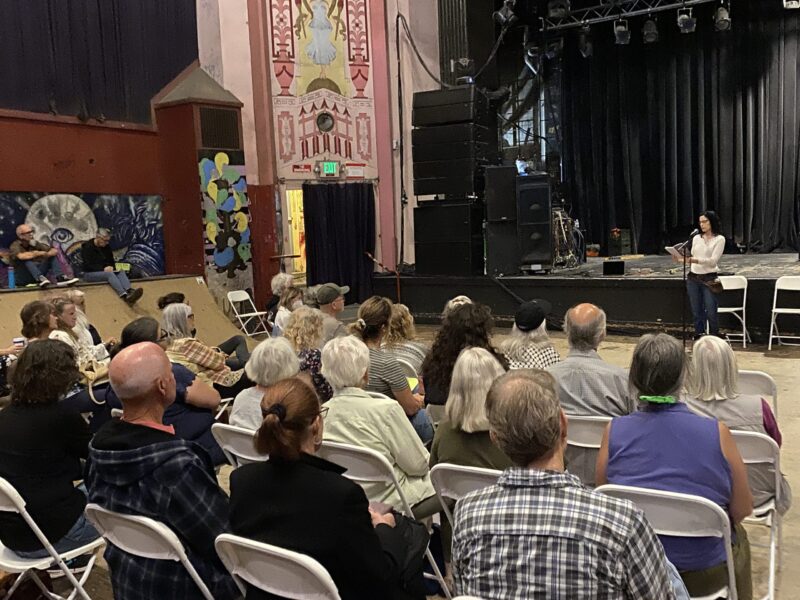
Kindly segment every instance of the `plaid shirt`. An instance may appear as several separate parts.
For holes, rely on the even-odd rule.
[[[523,347],[515,354],[506,353],[510,369],[544,369],[560,361],[560,356],[556,349],[550,343],[545,344],[530,344]]]
[[[469,494],[456,504],[453,540],[453,574],[457,594],[491,599],[575,599],[580,598],[673,600],[674,594],[669,579],[663,548],[642,513],[629,502],[611,498],[583,487],[578,479],[570,474],[511,467],[504,472],[497,484]]]
[[[227,355],[217,349],[212,348],[193,338],[180,338],[172,341],[167,351],[170,361],[184,366],[196,374],[206,383],[216,383],[226,387],[230,387],[236,384],[241,378],[243,370],[232,371],[225,363]]]

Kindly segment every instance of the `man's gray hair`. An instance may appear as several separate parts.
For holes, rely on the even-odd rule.
[[[365,375],[368,371],[370,362],[369,357],[369,350],[365,344],[354,335],[335,338],[326,343],[322,351],[322,374],[335,391],[348,387],[361,387]]]
[[[100,238],[109,239],[111,238],[112,234],[110,229],[103,227],[99,227],[101,228],[98,228],[96,233],[96,237]]]
[[[604,339],[606,331],[606,313],[601,308],[597,307],[598,315],[592,320],[588,322],[579,324],[574,321],[574,311],[576,307],[572,307],[566,314],[564,324],[564,330],[568,339],[569,347],[580,351],[596,350]]]
[[[174,339],[191,338],[192,334],[188,319],[189,315],[193,313],[190,306],[184,303],[174,303],[165,307],[162,312],[163,316],[163,326],[169,338]]]
[[[539,347],[547,347],[551,345],[546,326],[546,319],[538,327],[530,331],[522,331],[514,324],[512,328],[510,336],[503,341],[501,345],[501,349],[504,355],[508,357],[517,357],[521,351],[530,346]]]
[[[665,396],[678,394],[683,384],[686,360],[682,343],[668,334],[661,333],[643,335],[639,340],[633,354],[629,375],[629,383],[632,391],[639,396]]]
[[[295,376],[299,372],[300,366],[299,360],[290,343],[283,337],[267,339],[259,343],[253,351],[245,366],[245,373],[250,380],[263,387],[268,387],[281,380]]]
[[[505,373],[503,367],[493,355],[485,349],[476,347],[462,349],[455,363],[445,409],[447,418],[453,428],[469,433],[489,430],[489,423],[486,414],[486,396],[491,385],[495,379]]]
[[[518,466],[525,466],[550,454],[558,447],[561,437],[560,407],[555,379],[547,371],[522,369],[508,372],[494,381],[489,390],[486,402],[487,415],[490,425],[490,429],[499,448]]]
[[[733,399],[738,395],[738,369],[736,357],[729,344],[716,336],[703,336],[693,344],[692,360],[686,387],[689,394],[698,400],[707,401]]]
[[[277,273],[271,280],[271,290],[273,295],[280,296],[283,292],[286,289],[293,286],[293,278],[291,274],[285,273]]]

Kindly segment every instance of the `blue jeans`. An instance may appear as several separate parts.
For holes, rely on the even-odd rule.
[[[94,527],[86,518],[83,512],[66,535],[55,543],[51,542],[56,551],[61,554],[85,545],[99,538],[100,535]],[[40,558],[49,557],[49,552],[43,548],[39,550],[23,552],[21,551],[14,552],[19,556],[23,558]],[[85,485],[82,484],[78,487],[86,496],[87,492]]]
[[[428,444],[434,438],[434,431],[432,423],[425,409],[420,409],[417,413],[410,417],[409,419],[416,432],[424,444]]]
[[[713,334],[717,334],[719,330],[718,321],[718,300],[716,296],[701,280],[690,278],[687,281],[687,290],[693,315],[695,334],[704,334],[706,331],[706,320],[708,323],[709,333]]]
[[[38,282],[42,276],[47,274],[48,272],[52,272],[52,275],[57,278],[63,275],[63,271],[59,262],[57,256],[51,256],[38,260],[33,260],[23,261],[26,269],[32,278],[34,282]],[[26,281],[24,284],[30,283]]]
[[[86,272],[83,276],[84,280],[88,282],[100,282],[105,281],[112,287],[119,296],[124,295],[131,287],[130,282],[125,272],[121,271],[105,272],[107,271],[102,271],[98,272]]]

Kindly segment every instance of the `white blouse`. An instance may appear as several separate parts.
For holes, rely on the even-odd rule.
[[[692,243],[691,254],[693,258],[697,259],[697,262],[692,262],[691,267],[691,273],[700,274],[716,273],[718,270],[718,263],[722,256],[725,246],[725,237],[721,235],[715,235],[712,239],[708,240],[701,235],[698,235],[693,238]]]

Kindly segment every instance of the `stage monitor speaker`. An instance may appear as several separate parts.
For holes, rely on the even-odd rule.
[[[517,233],[517,222],[513,221],[486,222],[486,270],[487,274],[494,277],[518,273],[521,265],[519,240]]]
[[[487,217],[487,221],[491,222],[512,220],[517,221],[517,196],[516,192],[517,178],[517,171],[516,166],[486,166],[485,171],[485,198]]]
[[[614,275],[624,275],[625,267],[625,261],[621,260],[607,260],[603,262],[603,276]]]
[[[519,178],[517,185],[517,203],[518,233],[521,255],[521,261],[523,268],[531,266],[541,269],[549,268],[553,261],[553,242],[550,186],[546,177],[531,178],[528,176]]]
[[[417,206],[414,210],[416,273],[428,275],[460,275],[467,276],[483,274],[483,205],[466,202],[429,202]]]
[[[546,177],[523,176],[519,178],[517,185],[517,219],[522,224],[551,222],[551,195],[550,186]]]

